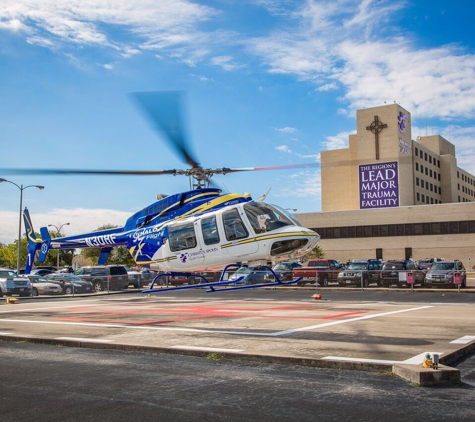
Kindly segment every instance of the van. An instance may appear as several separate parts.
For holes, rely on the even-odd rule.
[[[0,297],[3,297],[4,295],[9,296],[16,294],[22,297],[31,295],[31,283],[29,279],[23,277],[19,277],[15,271],[10,269],[4,268],[0,268]]]

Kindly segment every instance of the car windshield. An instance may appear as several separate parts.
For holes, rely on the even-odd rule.
[[[12,278],[17,277],[17,276],[16,272],[9,270],[2,270],[0,273],[0,277],[5,278]]]
[[[292,269],[291,266],[291,264],[287,264],[279,263],[281,264],[277,264],[273,269],[275,271],[287,271]]]
[[[388,262],[384,265],[384,269],[387,270],[395,269],[398,270],[403,270],[405,269],[404,264],[403,262]]]
[[[434,263],[431,268],[431,270],[436,270],[434,271],[441,270],[445,270],[443,271],[449,270],[453,270],[454,268],[454,262],[440,262],[438,263]]]
[[[71,274],[64,274],[63,276],[69,280],[74,281],[80,281],[83,280],[79,277],[75,275]]]
[[[366,269],[367,265],[367,263],[359,263],[353,262],[349,264],[348,263],[347,269],[352,270],[362,270]]]
[[[49,281],[45,278],[41,276],[31,276],[27,278],[29,278],[31,282],[36,283],[49,283]]]
[[[247,274],[251,273],[252,269],[253,268],[247,267],[242,267],[240,268],[235,272],[241,275],[246,274]]]

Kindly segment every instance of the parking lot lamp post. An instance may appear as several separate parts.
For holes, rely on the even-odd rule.
[[[28,186],[19,185],[11,181],[1,178],[0,179],[0,183],[5,182],[10,183],[17,187],[20,191],[20,197],[19,220],[18,242],[17,259],[17,273],[19,276],[20,272],[20,264],[21,242],[22,219],[22,203],[23,191],[28,188],[31,187],[35,187],[43,191],[44,187],[45,186],[35,185],[26,185]]]
[[[60,232],[62,227],[66,225],[70,225],[69,221],[68,223],[65,223],[60,226],[58,230],[58,228],[57,226],[52,224],[48,225],[48,227],[54,227],[56,230],[59,236],[61,236],[61,234]],[[60,256],[60,249],[58,249],[57,258],[57,267],[59,270]]]

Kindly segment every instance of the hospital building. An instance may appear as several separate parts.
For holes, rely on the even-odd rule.
[[[348,148],[321,152],[321,170],[322,212],[296,214],[298,218],[305,227],[312,228],[321,235],[321,245],[326,257],[343,261],[356,258],[399,259],[441,257],[447,260],[460,259],[468,269],[473,266],[475,258],[475,177],[458,166],[455,145],[438,135],[411,137],[411,113],[396,103],[390,105],[356,110],[356,133],[349,136]]]

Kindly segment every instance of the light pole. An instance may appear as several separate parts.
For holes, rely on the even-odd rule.
[[[58,235],[61,236],[61,234],[60,232],[62,227],[66,225],[70,225],[69,221],[68,223],[65,223],[60,226],[59,228],[59,230],[57,226],[52,224],[48,225],[48,227],[52,227],[56,228]],[[60,249],[58,249],[57,258],[57,267],[59,271],[60,255]]]
[[[19,185],[11,181],[1,178],[0,179],[0,183],[5,182],[10,183],[16,186],[20,191],[20,197],[19,220],[18,243],[18,249],[17,254],[18,252],[17,263],[17,273],[19,276],[20,272],[20,263],[21,243],[22,218],[22,203],[23,191],[28,188],[31,187],[35,187],[43,191],[44,187],[45,186],[35,185],[29,185],[27,186]]]

